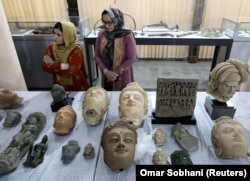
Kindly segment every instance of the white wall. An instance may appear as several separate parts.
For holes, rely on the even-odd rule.
[[[14,91],[26,91],[27,87],[24,78],[19,61],[17,55],[11,35],[7,21],[3,7],[2,2],[1,0],[0,2],[0,26],[1,24],[0,33],[1,40],[0,47],[0,87]]]

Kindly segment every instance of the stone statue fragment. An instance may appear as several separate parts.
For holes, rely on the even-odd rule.
[[[72,162],[76,155],[80,150],[80,148],[77,141],[75,140],[69,140],[67,145],[64,145],[62,148],[62,155],[61,159],[64,164],[68,164]]]
[[[20,97],[17,95],[18,94],[7,89],[1,88],[0,89],[0,109],[12,109],[20,107],[23,100],[23,97]]]
[[[4,121],[3,126],[8,127],[14,127],[20,122],[21,118],[22,117],[20,112],[13,110],[9,110],[7,113],[6,117]]]
[[[27,152],[34,143],[35,139],[37,138],[41,131],[44,127],[46,123],[46,116],[41,112],[36,112],[29,114],[22,126],[21,130],[15,135],[14,135],[12,140],[9,145],[4,151],[4,152],[0,153],[0,174],[8,173],[9,172],[13,171],[18,165],[20,160]]]
[[[178,123],[174,125],[173,126],[172,131],[172,135],[173,135],[175,139],[179,144],[182,148],[188,151],[192,151],[198,149],[199,145],[198,144],[198,139],[187,131],[182,125],[183,124]]]

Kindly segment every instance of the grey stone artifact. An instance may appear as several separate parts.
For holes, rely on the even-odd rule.
[[[178,142],[180,146],[184,149],[188,151],[192,151],[198,149],[199,145],[198,143],[198,139],[187,131],[182,125],[183,124],[178,123],[174,125],[173,124],[172,130],[172,134],[177,142]]]
[[[93,126],[99,124],[101,121],[109,106],[110,102],[108,94],[105,89],[104,89],[101,87],[90,87],[85,93],[84,99],[82,105],[82,115],[87,125],[91,125]]]
[[[179,79],[175,78],[171,79],[167,78],[157,78],[157,86],[156,103],[155,116],[161,118],[172,118],[172,117],[176,118],[188,116],[192,116],[193,114],[196,102],[196,96],[198,84],[199,79]]]
[[[76,155],[80,150],[80,148],[77,141],[75,140],[69,140],[67,145],[64,145],[62,148],[62,155],[61,159],[64,164],[68,164],[72,162]]]
[[[63,86],[57,84],[53,84],[51,91],[51,93],[54,103],[58,104],[63,102],[66,96],[66,92]]]
[[[23,97],[20,97],[17,95],[18,94],[7,89],[1,88],[0,89],[0,109],[12,109],[20,107],[23,100]]]
[[[136,82],[130,82],[126,87],[122,89],[120,93],[119,100],[119,105],[118,109],[120,118],[121,120],[129,123],[134,125],[136,129],[137,128],[142,125],[143,122],[147,115],[148,111],[148,99],[146,91]]]
[[[74,128],[76,121],[77,115],[75,111],[74,110],[71,105],[67,105],[62,107],[57,111],[56,115],[53,126],[54,126],[54,133],[60,135],[64,135],[69,134],[72,129]]]
[[[174,165],[193,165],[193,163],[188,152],[189,151],[183,150],[177,150],[173,152],[170,156],[171,160],[171,164]]]
[[[235,120],[228,116],[221,116],[221,117],[217,119],[211,131],[211,139],[216,155],[221,158],[228,158],[230,159],[242,157],[244,158],[250,155],[248,151],[248,144],[247,139],[243,125],[239,122]]]
[[[89,143],[84,147],[84,151],[83,154],[84,158],[89,159],[90,159],[94,158],[95,154],[95,151],[93,145],[90,143]]]
[[[104,161],[107,166],[114,172],[120,172],[122,171],[130,168],[134,161],[136,144],[137,144],[137,135],[138,137],[136,130],[132,124],[129,124],[123,121],[118,121],[113,124],[110,125],[105,128],[102,134],[101,141],[101,145],[103,149],[104,153]]]
[[[152,162],[156,165],[167,165],[167,157],[166,153],[162,150],[160,149],[158,149],[154,152]]]
[[[2,174],[10,172],[14,170],[18,165],[20,160],[27,152],[34,143],[35,139],[37,138],[41,131],[44,127],[46,123],[46,116],[41,112],[35,112],[30,114],[29,114],[22,126],[21,130],[14,136],[12,140],[8,146],[4,151],[4,152],[0,153],[0,174]]]
[[[221,102],[225,102],[231,99],[235,93],[237,89],[240,84],[246,82],[248,79],[249,71],[248,69],[249,67],[247,63],[241,62],[235,59],[230,59],[226,61],[218,64],[217,64],[215,68],[210,72],[210,78],[211,78],[208,84],[207,92],[211,95],[217,100]]]
[[[6,117],[3,123],[3,126],[8,127],[15,127],[20,121],[22,116],[20,112],[13,110],[9,110],[6,115]]]
[[[47,135],[44,135],[41,142],[35,145],[36,146],[31,146],[26,160],[23,164],[25,167],[31,167],[35,168],[36,167],[43,162],[44,158],[46,152],[48,147],[47,143],[48,137]]]
[[[160,146],[164,145],[164,144],[166,141],[166,136],[164,131],[162,130],[164,129],[158,128],[157,128],[155,133],[154,136],[154,140],[156,144],[156,145]]]

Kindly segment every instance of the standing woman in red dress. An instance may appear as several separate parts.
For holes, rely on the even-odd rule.
[[[133,32],[131,30],[124,28],[124,18],[123,14],[119,9],[113,8],[107,8],[101,13],[102,20],[105,30],[99,31],[95,46],[95,61],[99,68],[102,73],[102,86],[105,90],[110,91],[121,91],[129,82],[133,82],[134,80],[132,65],[136,60],[136,44]]]
[[[63,22],[57,22],[53,28],[54,38],[54,42],[49,45],[46,50],[43,59],[41,63],[42,68],[44,71],[53,75],[53,84],[58,84],[64,87],[65,91],[85,91],[89,88],[89,84],[87,80],[87,68],[84,62],[84,58],[81,46],[78,42],[77,37],[75,26],[72,22],[61,21]]]

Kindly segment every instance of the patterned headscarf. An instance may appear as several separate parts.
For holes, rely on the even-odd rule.
[[[115,27],[115,30],[112,32],[105,31],[105,34],[104,34],[108,41],[108,42],[102,53],[102,57],[104,58],[105,66],[109,69],[111,69],[113,66],[114,45],[114,41],[117,37],[118,38],[122,37],[131,32],[131,30],[127,29],[124,28],[124,18],[123,14],[119,9],[107,7],[102,13],[102,15],[106,13],[107,12],[111,19]]]

